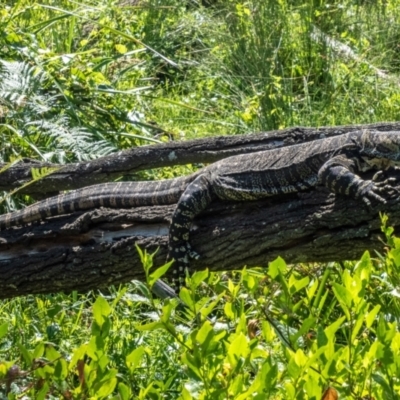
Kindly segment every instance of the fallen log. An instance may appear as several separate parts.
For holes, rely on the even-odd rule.
[[[98,183],[109,182],[121,177],[131,177],[141,171],[148,169],[197,163],[211,163],[233,155],[268,150],[327,137],[340,135],[352,131],[363,129],[371,129],[383,131],[400,131],[400,122],[384,122],[374,124],[313,128],[297,127],[281,130],[244,135],[210,137],[180,142],[171,142],[160,145],[156,145],[137,147],[87,162],[69,164],[64,166],[27,159],[21,161],[0,173],[0,191],[6,191],[18,188],[32,180],[32,168],[56,168],[57,171],[40,179],[20,189],[18,193],[29,194],[39,199],[57,194],[59,191],[75,189]],[[7,164],[0,163],[0,170],[6,168]]]
[[[400,202],[395,199],[369,210],[361,202],[342,196],[335,196],[323,188],[317,188],[308,192],[272,197],[263,201],[239,203],[215,203],[195,219],[191,235],[192,246],[202,255],[201,260],[194,260],[191,264],[191,272],[208,268],[212,271],[240,269],[244,267],[266,266],[268,262],[281,255],[288,263],[321,262],[358,259],[367,248],[374,255],[375,250],[382,252],[384,247],[380,230],[381,223],[378,212],[386,212],[390,217],[390,224],[395,227],[400,226]],[[97,209],[88,212],[53,218],[41,223],[0,232],[0,298],[8,298],[22,295],[76,290],[83,291],[128,282],[133,279],[143,280],[144,274],[135,245],[152,252],[158,250],[154,259],[155,266],[162,266],[166,259],[169,221],[175,206],[153,206],[127,210],[113,209]]]

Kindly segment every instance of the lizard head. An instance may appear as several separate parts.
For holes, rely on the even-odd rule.
[[[389,132],[384,132],[364,130],[361,135],[360,155],[368,157],[369,159],[386,160],[391,166],[400,165],[400,132],[395,131]]]

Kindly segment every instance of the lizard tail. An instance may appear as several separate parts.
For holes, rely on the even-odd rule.
[[[21,210],[0,216],[0,230],[8,229],[13,226],[20,225],[44,219],[48,217],[67,214],[77,211],[82,211],[99,207],[122,208],[129,208],[141,206],[160,205],[173,204],[177,202],[188,184],[196,178],[197,173],[188,176],[169,180],[157,181],[125,182],[98,184],[73,191],[43,200],[27,207]]]

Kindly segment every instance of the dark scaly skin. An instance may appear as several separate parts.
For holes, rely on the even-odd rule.
[[[361,199],[368,207],[373,202],[384,202],[387,197],[397,194],[387,181],[362,180],[357,174],[373,169],[383,170],[400,164],[400,134],[393,132],[375,132],[366,130],[273,150],[230,157],[210,165],[187,177],[155,182],[128,182],[99,184],[57,196],[35,204],[20,211],[0,216],[0,230],[57,215],[67,214],[74,211],[91,209],[102,206],[118,208],[178,203],[171,222],[169,237],[169,254],[176,262],[173,271],[177,280],[182,278],[191,258],[198,258],[198,254],[191,249],[189,239],[190,229],[193,219],[215,199],[243,201],[257,200],[267,197],[306,190],[320,184],[325,185],[333,192]]]

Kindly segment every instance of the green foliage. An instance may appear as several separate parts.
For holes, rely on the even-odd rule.
[[[111,290],[107,295],[61,295],[19,298],[4,302],[0,311],[0,350],[3,354],[0,369],[1,393],[13,400],[25,395],[31,398],[166,399],[320,399],[327,388],[337,391],[341,399],[382,398],[397,399],[400,388],[400,340],[398,311],[400,303],[397,291],[389,292],[387,285],[397,283],[400,276],[397,262],[400,240],[392,236],[391,229],[384,224],[382,230],[393,245],[384,256],[374,259],[366,252],[359,261],[342,264],[288,266],[280,257],[264,269],[245,270],[221,276],[203,271],[193,274],[179,295],[186,308],[175,299],[162,302],[152,297],[150,286],[168,268],[161,268],[153,272],[151,254],[140,251],[148,279],[147,285],[139,283]]]

